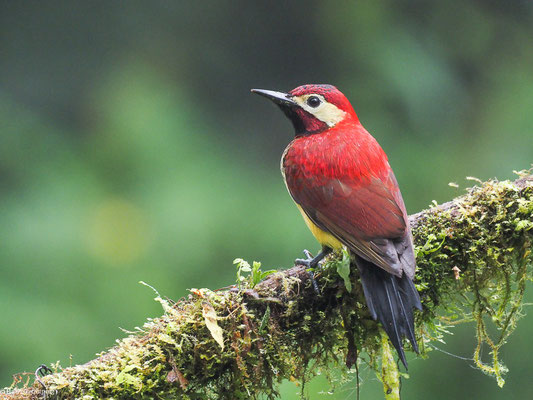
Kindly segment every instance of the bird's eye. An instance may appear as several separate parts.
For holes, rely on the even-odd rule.
[[[310,96],[306,101],[309,106],[313,108],[314,108],[318,107],[321,103],[321,101],[319,97],[315,96]]]

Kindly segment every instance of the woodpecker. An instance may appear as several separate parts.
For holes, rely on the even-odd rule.
[[[305,250],[306,259],[297,259],[296,263],[313,268],[330,252],[346,246],[359,272],[365,298],[371,317],[380,322],[395,348],[403,364],[408,368],[401,340],[406,337],[410,342],[414,351],[419,353],[414,331],[414,309],[422,309],[419,296],[413,282],[416,266],[412,238],[405,205],[397,182],[384,151],[362,125],[348,99],[334,86],[323,84],[308,84],[297,87],[288,93],[259,89],[251,91],[272,100],[292,122],[295,132],[295,137],[285,150],[281,160],[281,171],[288,190],[310,230],[322,247],[322,251],[314,258]]]

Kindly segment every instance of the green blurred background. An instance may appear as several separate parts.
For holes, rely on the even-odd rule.
[[[274,106],[248,92],[252,87],[287,90],[304,83],[335,83],[351,100],[361,120],[387,151],[411,213],[424,208],[434,199],[442,203],[463,192],[467,176],[513,178],[513,170],[528,168],[533,160],[533,7],[531,1],[308,1],[276,2],[242,0],[223,2],[0,1],[0,303],[3,307],[0,328],[0,384],[9,386],[12,374],[60,360],[63,366],[87,361],[125,335],[119,328],[132,329],[162,312],[151,290],[137,283],[145,280],[166,296],[178,300],[192,287],[223,287],[235,281],[234,257],[263,261],[264,268],[288,268],[303,248],[318,248],[287,194],[279,172],[279,157],[292,136],[292,126]],[[434,350],[428,360],[410,358],[410,379],[403,382],[403,395],[409,399],[533,399],[532,335],[533,316],[525,316],[501,354],[510,371],[503,389],[491,378],[470,367],[474,364]],[[470,358],[474,348],[474,326],[458,327],[440,348],[454,354]],[[310,399],[355,399],[353,383],[328,396],[326,380],[319,377],[309,387]],[[370,371],[363,371],[362,399],[380,399],[382,388]],[[291,382],[282,386],[283,399],[297,398],[298,388]],[[460,189],[447,186],[450,181],[459,183]]]

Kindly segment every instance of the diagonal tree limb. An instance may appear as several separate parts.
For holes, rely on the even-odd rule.
[[[335,254],[326,259],[326,268],[316,275],[321,295],[314,292],[305,268],[298,266],[270,275],[254,287],[252,282],[260,276],[258,270],[240,286],[219,290],[193,289],[188,297],[176,302],[157,298],[165,312],[161,317],[148,320],[140,332],[118,341],[117,345],[86,364],[63,369],[56,367],[56,372],[40,379],[48,390],[44,391],[38,381],[30,387],[5,390],[0,399],[84,398],[224,399],[276,398],[278,384],[285,379],[298,381],[305,395],[305,383],[320,371],[327,374],[333,385],[342,383],[347,376],[345,363],[367,363],[377,371],[384,384],[386,399],[398,399],[392,388],[397,386],[397,366],[386,351],[378,325],[368,316],[355,268],[350,274],[353,291],[348,294],[344,281],[337,273],[343,258]],[[479,345],[472,351],[478,367],[496,378],[499,385],[503,385],[502,373],[506,371],[498,358],[498,351],[514,328],[519,317],[526,280],[531,278],[531,258],[530,244],[533,237],[533,176],[525,170],[517,181],[488,181],[449,202],[412,215],[410,219],[416,244],[418,267],[416,281],[425,311],[417,315],[417,336],[423,354],[428,351],[428,342],[442,336],[447,327],[463,321],[475,321]],[[497,337],[488,337],[483,315],[490,315],[499,333]],[[481,346],[489,346],[494,359],[482,361],[479,357]]]

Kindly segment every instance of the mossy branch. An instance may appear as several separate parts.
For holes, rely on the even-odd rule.
[[[117,345],[86,364],[62,369],[56,365],[56,372],[29,387],[15,389],[1,398],[12,399],[43,398],[42,385],[60,398],[129,398],[229,399],[276,398],[278,383],[286,379],[298,382],[305,398],[305,383],[319,372],[326,374],[334,387],[350,377],[350,366],[365,363],[373,368],[383,382],[387,399],[397,399],[399,374],[396,360],[376,323],[369,317],[355,269],[346,274],[346,257],[335,253],[326,262],[326,266],[316,277],[320,293],[316,293],[305,269],[301,265],[272,274],[256,285],[257,278],[263,276],[257,263],[252,267],[240,265],[240,272],[251,269],[251,274],[237,286],[216,291],[193,289],[188,297],[177,302],[157,298],[164,308],[163,316],[148,321],[138,332],[118,341]],[[418,267],[416,283],[421,295],[424,311],[416,315],[417,336],[423,356],[430,350],[428,343],[443,336],[447,328],[460,322],[475,321],[478,344],[473,350],[475,362],[482,371],[495,377],[502,386],[505,368],[499,359],[499,351],[519,319],[526,280],[530,279],[532,260],[530,245],[533,235],[533,176],[526,170],[517,181],[488,181],[452,201],[421,212],[410,217],[417,250]],[[492,360],[480,360],[482,346],[489,346]],[[497,329],[497,336],[489,336],[486,325],[490,321]],[[337,271],[352,284],[351,294],[345,288],[350,287]]]

